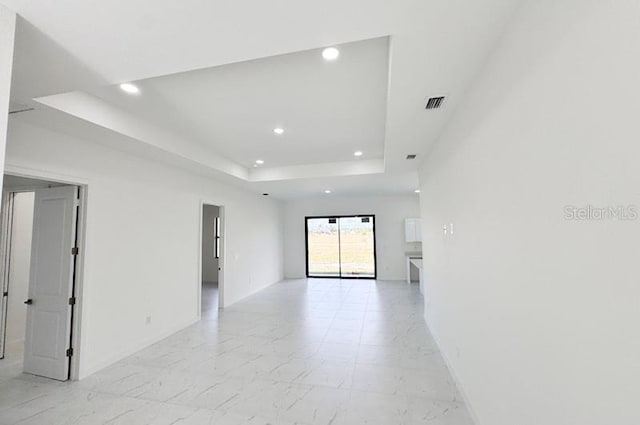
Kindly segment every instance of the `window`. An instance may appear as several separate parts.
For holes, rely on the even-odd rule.
[[[215,219],[214,228],[214,258],[219,260],[220,256],[220,229],[220,217],[216,217]]]

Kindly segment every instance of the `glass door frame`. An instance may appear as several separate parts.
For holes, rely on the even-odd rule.
[[[305,216],[305,260],[306,278],[321,278],[328,279],[326,278],[343,279],[362,279],[377,280],[377,247],[375,219],[375,214],[358,214],[356,215],[333,215],[311,216]],[[339,259],[339,265],[340,269],[338,277],[316,276],[309,274],[309,242],[308,223],[310,219],[336,219],[338,224],[338,235],[340,235],[339,219],[344,218],[364,218],[367,217],[371,217],[372,221],[373,241],[374,276],[342,276],[341,263]],[[340,253],[340,238],[338,238],[338,247]]]

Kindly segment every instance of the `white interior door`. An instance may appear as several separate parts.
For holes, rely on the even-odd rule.
[[[24,372],[59,380],[68,380],[69,360],[67,354],[70,343],[72,305],[70,301],[73,290],[73,254],[72,250],[75,246],[77,203],[77,187],[66,186],[46,189],[35,190],[33,230],[29,290],[29,299],[25,301],[28,305],[25,342],[24,365]]]

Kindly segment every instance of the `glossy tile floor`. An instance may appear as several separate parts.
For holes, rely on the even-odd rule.
[[[294,424],[353,425],[364,424],[401,425],[405,424],[464,425],[472,423],[439,353],[424,324],[422,301],[416,285],[409,286],[401,282],[338,280],[298,280],[279,283],[162,341],[80,382],[59,383],[20,374],[19,361],[0,367],[0,424],[210,425],[290,425]]]

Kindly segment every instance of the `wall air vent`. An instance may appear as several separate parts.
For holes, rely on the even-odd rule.
[[[444,101],[445,97],[441,96],[442,97],[433,97],[429,98],[426,105],[426,109],[437,109],[441,107]]]
[[[416,159],[417,155],[415,154],[410,154],[406,156],[406,158],[407,160],[411,160]]]

